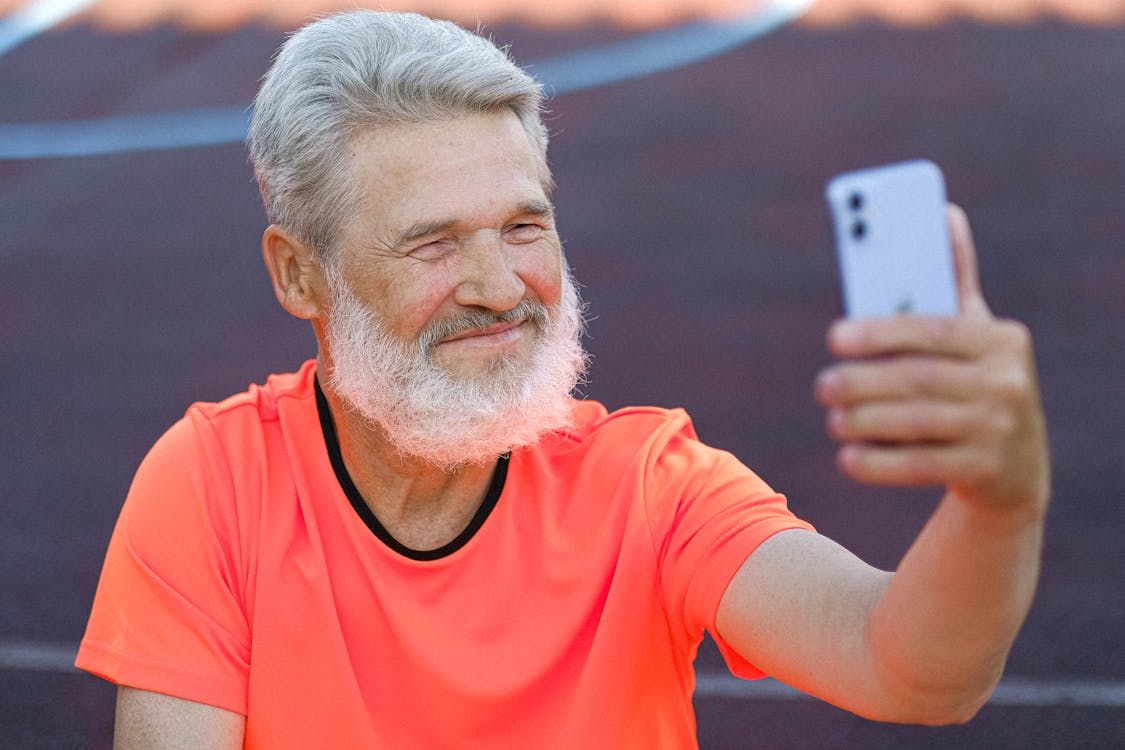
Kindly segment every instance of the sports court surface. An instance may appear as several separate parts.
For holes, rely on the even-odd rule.
[[[938,729],[877,725],[796,695],[776,683],[741,684],[726,675],[714,650],[705,646],[698,665],[699,738],[702,748],[1125,748],[1125,261],[1125,3],[1108,0],[821,1],[800,18],[804,2],[551,2],[549,14],[530,2],[394,2],[485,27],[556,91],[550,122],[559,214],[567,251],[594,315],[587,344],[596,358],[586,394],[614,406],[637,403],[686,406],[705,440],[732,450],[787,495],[797,512],[874,564],[892,568],[934,504],[936,491],[897,492],[860,488],[836,476],[810,383],[825,359],[822,334],[840,306],[821,187],[837,171],[921,155],[943,166],[952,198],[966,207],[975,227],[985,290],[996,313],[1025,320],[1034,332],[1052,440],[1056,489],[1039,595],[995,700],[968,726]],[[0,529],[0,748],[109,748],[114,688],[70,668],[112,524],[136,465],[153,440],[195,399],[218,399],[313,355],[312,336],[273,302],[256,249],[264,220],[240,142],[244,111],[284,32],[331,3],[173,2],[32,3],[0,1]]]

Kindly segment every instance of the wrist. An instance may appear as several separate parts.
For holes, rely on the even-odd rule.
[[[946,499],[960,508],[962,513],[967,514],[972,523],[1000,531],[1020,529],[1029,526],[1041,526],[1045,522],[1049,501],[1049,482],[1043,481],[1040,486],[1017,495],[1011,494],[1004,495],[974,492],[955,486],[949,488]]]

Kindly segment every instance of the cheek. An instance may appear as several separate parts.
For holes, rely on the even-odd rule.
[[[372,290],[371,305],[374,312],[381,317],[389,332],[405,340],[414,340],[439,314],[441,308],[450,295],[452,287],[445,273],[433,273],[432,266],[427,273],[402,273],[385,280]]]
[[[561,252],[548,250],[529,254],[527,261],[524,265],[525,270],[521,274],[530,294],[545,304],[552,305],[558,302],[561,296],[562,278],[562,259]]]

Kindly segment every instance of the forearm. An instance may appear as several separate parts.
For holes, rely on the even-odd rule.
[[[919,711],[919,716],[907,720],[929,723],[968,719],[987,698],[1001,675],[1010,648],[1030,606],[1037,582],[1043,531],[1043,510],[991,512],[963,502],[950,492],[942,502],[908,552],[869,619],[867,634],[874,673],[890,694],[901,697],[908,711]]]

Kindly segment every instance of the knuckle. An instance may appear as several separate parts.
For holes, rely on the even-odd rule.
[[[986,483],[1003,476],[1004,462],[1000,452],[995,450],[982,450],[974,453],[975,461],[969,474],[979,483]]]
[[[1032,336],[1030,330],[1024,323],[1014,320],[1006,320],[1002,322],[1013,342],[1023,348],[1029,348],[1032,341]]]
[[[1025,368],[1015,365],[1004,366],[991,369],[990,383],[992,392],[1002,405],[1010,405],[1022,402],[1031,388],[1031,380]]]
[[[1002,440],[1007,438],[1016,432],[1017,428],[1017,421],[1013,414],[1009,411],[997,411],[992,414],[988,422],[987,428],[990,434]]]
[[[1026,325],[1019,321],[1008,319],[997,321],[997,329],[999,341],[1004,348],[1020,354],[1028,354],[1032,348],[1032,336],[1030,330]]]

